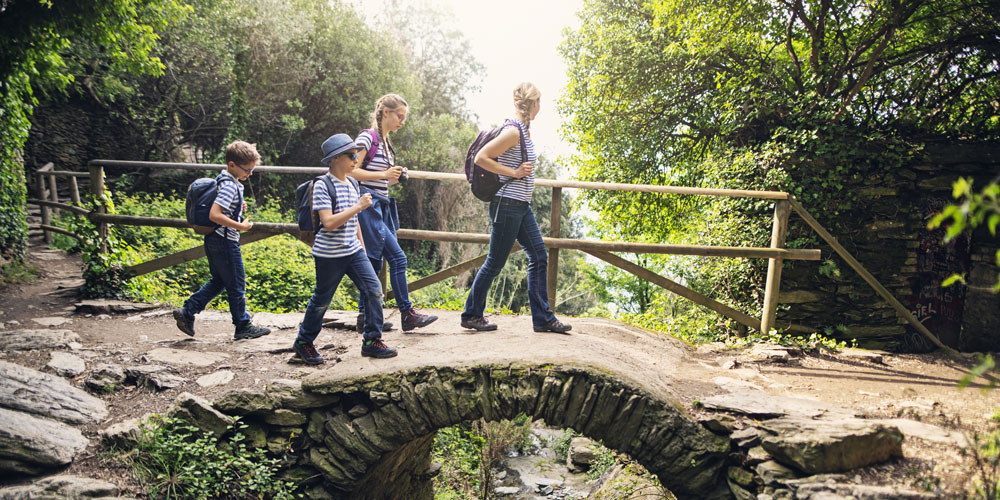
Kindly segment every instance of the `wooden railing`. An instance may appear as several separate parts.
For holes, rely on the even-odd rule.
[[[729,318],[744,326],[766,332],[776,327],[788,330],[809,333],[817,330],[801,325],[776,323],[776,311],[779,298],[782,264],[784,260],[821,260],[819,249],[786,249],[785,244],[790,213],[794,211],[814,230],[881,296],[910,324],[941,349],[954,352],[928,330],[788,193],[775,191],[756,191],[535,179],[535,186],[552,188],[552,198],[549,237],[542,238],[549,250],[548,269],[548,302],[555,307],[557,296],[558,257],[561,248],[582,251]],[[771,242],[768,248],[662,244],[598,241],[561,238],[561,196],[563,188],[643,192],[775,200]],[[610,252],[631,252],[737,258],[767,258],[768,264],[762,319],[754,318],[656,273],[615,255]],[[76,177],[89,176],[91,193],[97,195],[104,194],[104,168],[145,168],[206,171],[224,169],[223,165],[105,160],[91,160],[88,172],[55,171],[51,163],[37,171],[39,198],[28,201],[42,207],[42,226],[49,242],[49,231],[68,233],[51,225],[50,208],[70,210],[95,221],[103,238],[107,233],[107,224],[191,228],[184,219],[107,214],[103,204],[92,212],[78,207],[80,198]],[[407,229],[399,229],[397,234],[400,239],[487,244],[490,234],[461,233]],[[196,247],[132,266],[129,270],[138,276],[204,256],[204,247]],[[409,290],[415,290],[480,266],[487,258],[484,254],[409,283]],[[279,234],[298,234],[298,227],[294,224],[255,222],[253,228],[240,239],[245,244]],[[318,167],[258,166],[255,173],[320,175],[328,170]],[[451,182],[467,182],[463,174],[408,170],[409,178]],[[69,177],[72,183],[70,191],[74,206],[59,202],[55,181],[57,176]],[[392,298],[392,291],[387,291],[387,298]],[[513,252],[521,250],[515,245]]]

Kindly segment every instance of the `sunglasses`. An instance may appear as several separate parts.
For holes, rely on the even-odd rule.
[[[337,156],[349,156],[352,161],[356,161],[358,157],[357,153],[352,151],[352,152],[343,153],[343,154]]]

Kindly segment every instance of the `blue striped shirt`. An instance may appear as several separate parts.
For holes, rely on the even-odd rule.
[[[499,174],[499,181],[504,182],[510,181],[501,188],[496,195],[524,201],[530,203],[534,185],[534,171],[529,175],[519,179]],[[520,139],[517,144],[507,150],[499,156],[498,162],[505,166],[516,169],[522,164],[522,157]],[[516,124],[521,134],[524,138],[528,162],[535,162],[537,158],[532,140],[528,134],[528,129],[520,120],[512,119]],[[508,124],[504,129],[515,126]]]
[[[226,171],[222,171],[217,178],[218,190],[214,203],[222,207],[222,213],[234,221],[241,222],[242,208],[244,187],[239,181]],[[238,230],[221,225],[215,230],[215,234],[238,243],[240,240],[240,234]],[[227,178],[233,182],[222,180],[218,178]]]
[[[374,156],[368,164],[364,166],[364,170],[377,173],[384,172],[394,165],[394,160],[383,137],[379,141],[377,150]],[[383,196],[388,197],[388,179],[378,179],[376,180],[360,181],[360,184],[370,189]],[[366,153],[370,149],[373,142],[372,133],[367,129],[362,131],[355,140],[356,145],[365,148]]]
[[[356,214],[341,226],[331,231],[323,229],[317,232],[311,253],[314,257],[331,258],[337,258],[352,255],[362,249],[361,241],[356,237],[358,224]],[[326,183],[320,180],[313,183],[313,210],[330,209],[334,213],[340,213],[355,205],[359,200],[359,194],[350,182],[341,181],[329,173],[325,175],[330,178],[336,190],[336,204],[332,202]]]

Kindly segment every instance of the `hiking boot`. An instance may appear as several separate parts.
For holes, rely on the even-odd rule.
[[[237,327],[234,336],[234,340],[253,339],[267,335],[272,331],[268,328],[255,326],[249,321]]]
[[[389,358],[397,356],[397,351],[389,347],[380,339],[374,339],[376,340],[364,341],[362,347],[362,356],[378,358]]]
[[[572,326],[566,323],[561,322],[555,319],[542,326],[535,326],[534,329],[535,332],[544,332],[565,333],[571,330]]]
[[[179,330],[188,335],[193,336],[195,335],[194,326],[194,317],[187,314],[183,308],[177,308],[173,310],[173,317]]]
[[[404,332],[429,325],[439,318],[435,315],[428,315],[417,312],[416,308],[412,308],[402,313],[402,329]]]
[[[293,344],[293,350],[297,357],[304,361],[306,364],[315,365],[321,364],[324,362],[324,358],[320,355],[312,342],[306,343],[302,343],[296,340]]]
[[[464,328],[473,329],[479,331],[492,331],[497,329],[497,325],[488,321],[484,317],[480,317],[465,319],[464,317],[461,321],[461,326]]]
[[[362,314],[358,314],[356,322],[356,331],[359,333],[363,333],[364,318]],[[383,321],[382,331],[388,331],[392,330],[393,326],[393,322]]]

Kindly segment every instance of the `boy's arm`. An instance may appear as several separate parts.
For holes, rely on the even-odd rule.
[[[357,238],[361,245],[362,249],[362,250],[366,252],[366,250],[362,234],[360,227],[360,223],[356,228],[356,234]]]
[[[356,204],[341,212],[335,213],[330,209],[320,209],[317,211],[323,228],[328,231],[332,231],[344,225],[349,220],[363,210],[371,205],[371,194],[365,193]]]
[[[250,217],[248,214],[245,222],[238,222],[225,215],[223,212],[223,208],[221,205],[213,203],[210,209],[209,220],[217,224],[240,231],[246,231],[252,228],[253,223],[249,221]]]

